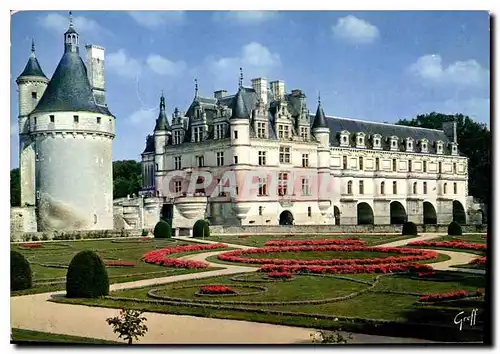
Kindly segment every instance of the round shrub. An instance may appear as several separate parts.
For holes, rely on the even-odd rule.
[[[11,264],[10,266],[11,270],[10,280],[11,282],[11,291],[28,289],[32,287],[32,275],[31,268],[29,263],[26,259],[21,253],[11,250],[10,260]]]
[[[453,236],[461,236],[462,234],[462,228],[460,224],[455,221],[453,221],[449,224],[448,229],[448,235]]]
[[[197,221],[196,221],[193,227],[193,237],[201,238],[204,237],[209,237],[210,235],[210,230],[208,222],[205,220],[201,219]]]
[[[416,236],[417,234],[417,226],[412,222],[405,222],[403,225],[402,231],[402,235],[404,236],[408,235],[412,235]]]
[[[141,236],[145,237],[143,236],[148,236],[148,231],[146,230],[142,230],[141,235]]]
[[[172,234],[170,225],[165,221],[164,220],[160,220],[155,226],[153,233],[154,234],[154,238],[171,238]]]
[[[70,298],[95,298],[109,294],[109,282],[106,268],[103,262],[95,252],[88,250],[86,251],[82,251],[75,255],[69,265],[66,278],[66,296]]]

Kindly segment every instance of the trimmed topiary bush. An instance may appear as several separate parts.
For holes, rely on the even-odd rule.
[[[29,263],[26,259],[21,253],[11,250],[10,261],[11,274],[10,278],[11,284],[10,282],[11,291],[21,290],[28,289],[32,287],[32,275],[31,268]]]
[[[209,237],[210,235],[210,230],[208,222],[205,220],[201,219],[197,221],[196,221],[193,227],[193,237],[197,237],[200,238],[205,237]]]
[[[453,236],[461,236],[462,234],[462,228],[460,224],[455,221],[453,221],[449,224],[448,229],[448,235]]]
[[[146,230],[142,230],[141,235],[141,236],[145,237],[143,236],[148,236],[148,231]]]
[[[416,236],[417,234],[417,226],[412,222],[405,222],[403,225],[402,231],[402,235],[404,236],[408,235],[412,235]]]
[[[66,296],[70,298],[95,298],[107,295],[109,294],[109,282],[106,268],[100,257],[94,251],[86,250],[88,251],[83,251],[74,256],[68,268],[66,279]]]
[[[170,225],[165,221],[164,220],[160,220],[155,226],[153,233],[154,234],[154,238],[171,238],[172,234]]]

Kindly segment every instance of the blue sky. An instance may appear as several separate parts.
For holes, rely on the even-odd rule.
[[[105,46],[107,103],[116,118],[116,137],[113,144],[113,159],[140,159],[147,134],[151,133],[157,116],[161,91],[165,94],[169,116],[177,105],[182,112],[186,110],[194,95],[194,79],[198,78],[200,95],[212,96],[214,90],[223,89],[233,93],[237,88],[240,65],[244,73],[244,85],[250,86],[250,78],[263,76],[271,80],[284,80],[287,92],[299,87],[308,97],[309,110],[315,111],[319,90],[326,114],[376,121],[391,122],[433,111],[468,114],[476,120],[489,125],[490,117],[490,30],[489,13],[483,12],[344,11],[236,12],[188,11],[138,12],[116,11],[77,11],[73,13],[76,30],[80,33],[81,55],[85,59],[84,44],[95,44]],[[31,37],[35,37],[37,57],[46,75],[51,77],[63,53],[63,35],[69,24],[67,12],[31,11],[12,15],[11,31],[11,167],[18,167],[18,148],[17,125],[18,105],[15,79],[22,72],[30,53]]]

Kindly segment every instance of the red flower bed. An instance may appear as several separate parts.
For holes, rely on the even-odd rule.
[[[38,248],[42,247],[42,244],[38,243],[30,243],[26,244],[21,245],[26,248]]]
[[[365,243],[359,240],[351,239],[319,239],[317,240],[293,240],[289,241],[287,240],[283,240],[267,241],[264,246],[289,246],[312,245],[361,245]]]
[[[475,259],[470,262],[468,263],[472,265],[476,265],[485,266],[486,264],[486,257],[482,257]]]
[[[279,265],[265,264],[258,269],[258,272],[293,272],[297,273],[301,272],[317,274],[343,274],[366,273],[382,273],[405,272],[428,272],[433,270],[431,266],[419,264],[393,264],[371,265],[353,265],[331,266],[303,265]]]
[[[198,268],[205,268],[209,265],[204,262],[166,258],[166,256],[171,254],[188,252],[206,250],[210,250],[224,248],[229,247],[225,244],[220,243],[216,244],[196,245],[178,246],[169,248],[165,248],[148,252],[144,254],[141,260],[147,263],[153,263],[159,265],[169,266],[179,268],[187,268],[191,269]]]
[[[437,242],[427,241],[415,241],[408,243],[408,245],[415,246],[425,246],[445,248],[467,249],[474,250],[486,250],[486,244],[467,243],[462,241],[445,241],[441,242],[435,241]]]
[[[250,236],[248,235],[242,235],[238,236],[238,238],[247,238]]]
[[[303,265],[319,265],[323,266],[334,265],[347,265],[380,264],[407,263],[436,258],[438,253],[431,251],[425,251],[413,249],[389,247],[350,246],[344,246],[329,245],[325,246],[270,247],[242,250],[237,250],[223,253],[218,256],[219,259],[224,261],[254,264],[294,265],[298,264]],[[266,259],[262,259],[242,257],[242,255],[288,252],[306,252],[309,251],[336,251],[340,252],[361,251],[365,251],[387,253],[397,253],[405,256],[395,257],[394,256],[378,258],[354,259],[307,260],[289,259],[278,259],[272,258]]]
[[[448,300],[463,298],[470,296],[477,296],[478,294],[478,290],[480,294],[480,289],[478,289],[473,294],[469,294],[466,290],[462,290],[445,293],[438,293],[425,295],[420,297],[419,301],[424,302],[430,302]]]
[[[271,272],[267,274],[268,278],[277,279],[289,279],[293,277],[291,273],[287,272]]]
[[[136,266],[136,264],[135,262],[127,261],[118,261],[112,260],[110,261],[104,261],[104,263],[106,266],[119,267],[132,267]]]
[[[201,286],[199,292],[203,294],[234,294],[235,292],[231,287],[223,285],[207,285],[205,286]]]

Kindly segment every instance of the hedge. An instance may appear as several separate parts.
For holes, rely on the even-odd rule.
[[[32,273],[31,268],[29,263],[26,259],[21,253],[11,250],[10,259],[10,266],[11,270],[10,277],[10,285],[11,291],[21,290],[28,289],[32,287]]]
[[[455,221],[453,221],[449,224],[448,229],[448,235],[453,236],[461,236],[462,234],[462,228],[460,224]]]
[[[417,236],[417,226],[412,222],[405,222],[403,225],[402,231],[402,235],[405,236],[409,235],[416,236]]]
[[[154,234],[154,238],[171,238],[172,234],[170,225],[165,221],[164,220],[160,220],[155,226],[153,233]]]

